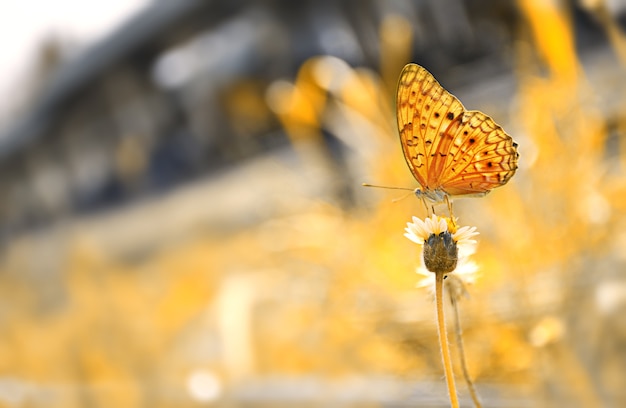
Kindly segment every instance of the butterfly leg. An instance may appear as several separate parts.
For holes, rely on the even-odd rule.
[[[430,209],[426,201],[425,196],[421,195],[420,198],[422,202],[426,211],[427,216],[430,216],[431,212],[430,213]]]
[[[457,225],[455,223],[455,218],[453,212],[452,201],[447,194],[444,197],[446,203],[448,207],[450,219],[452,221],[453,225]]]

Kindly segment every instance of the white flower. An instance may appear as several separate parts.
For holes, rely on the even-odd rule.
[[[423,251],[424,244],[432,234],[438,235],[443,232],[449,232],[458,249],[458,260],[455,268],[453,272],[446,275],[446,285],[456,297],[466,294],[465,286],[474,282],[476,273],[478,269],[477,265],[473,262],[469,260],[469,256],[473,254],[476,250],[477,242],[474,237],[479,234],[474,227],[466,226],[457,228],[456,222],[448,218],[440,217],[433,215],[422,221],[416,217],[412,217],[413,223],[407,223],[404,236],[421,246]],[[434,293],[435,275],[425,267],[423,256],[420,256],[421,266],[417,268],[417,273],[424,277],[418,283],[418,287],[429,287]]]
[[[474,227],[466,226],[456,229],[456,224],[449,219],[433,215],[423,221],[415,216],[412,217],[413,223],[407,223],[404,236],[419,245],[423,246],[425,241],[433,234],[438,235],[442,232],[449,231],[459,250],[459,256],[465,256],[474,254],[477,242],[473,237],[479,234]],[[449,224],[455,225],[453,228],[449,228]]]
[[[445,219],[437,216],[433,215],[429,218],[427,218],[423,221],[413,215],[413,223],[407,223],[404,236],[416,243],[423,246],[425,240],[432,234],[438,235],[442,232],[447,231],[448,227]]]

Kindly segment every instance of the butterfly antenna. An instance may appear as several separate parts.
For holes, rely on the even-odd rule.
[[[415,191],[415,189],[402,187],[396,187],[386,186],[374,185],[367,183],[362,183],[362,186],[367,187],[379,188],[386,189],[400,190],[411,191]]]
[[[415,193],[415,189],[400,187],[394,187],[386,186],[374,185],[367,183],[362,183],[362,186],[367,187],[381,188],[385,189],[400,190],[409,191],[411,192],[401,197],[392,199],[392,203],[396,203]]]

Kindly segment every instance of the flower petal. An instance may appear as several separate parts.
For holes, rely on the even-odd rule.
[[[423,239],[420,237],[419,237],[407,228],[407,233],[404,234],[405,237],[417,244],[422,245],[424,244],[424,239]]]

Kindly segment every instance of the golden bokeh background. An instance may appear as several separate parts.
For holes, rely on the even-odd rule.
[[[519,168],[512,181],[483,198],[454,201],[459,224],[477,226],[479,278],[460,305],[468,366],[485,406],[626,406],[626,49],[623,8],[602,1],[408,2],[304,2],[214,3],[187,1],[189,14],[156,1],[135,21],[136,36],[109,39],[120,48],[144,41],[118,65],[106,65],[62,103],[49,96],[91,68],[60,57],[54,43],[42,48],[42,67],[52,64],[17,125],[3,126],[0,219],[3,239],[0,266],[0,405],[20,407],[197,407],[352,407],[447,406],[431,294],[417,287],[418,247],[402,236],[407,221],[425,215],[421,202],[411,197],[393,203],[403,192],[362,188],[361,182],[416,188],[402,156],[395,124],[394,90],[400,70],[408,61],[423,64],[469,109],[478,109],[492,116],[519,143]],[[184,23],[164,26],[175,34],[152,41],[137,23],[153,18],[176,22],[176,12]],[[452,342],[462,407],[471,405]],[[105,38],[87,62],[97,64],[107,44]],[[298,25],[303,19],[318,30],[307,31]],[[156,54],[147,64],[140,56]]]

